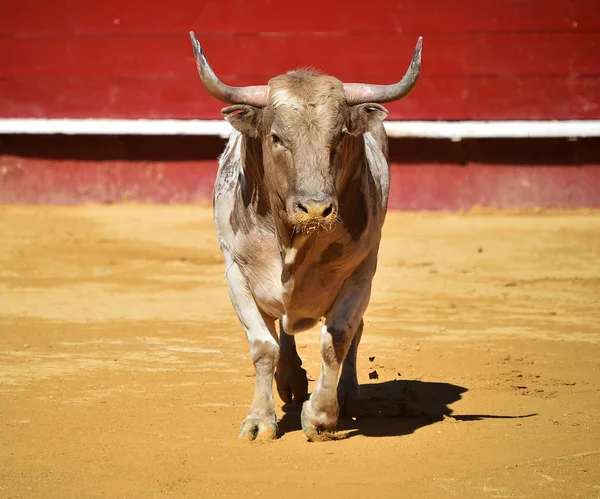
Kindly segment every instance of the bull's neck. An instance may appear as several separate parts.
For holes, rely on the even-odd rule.
[[[364,172],[366,158],[365,153],[364,138],[362,134],[358,136],[350,136],[346,138],[344,146],[340,152],[341,158],[340,160],[342,175],[340,179],[338,191],[338,198],[340,205],[346,201],[349,195],[354,196],[351,192],[361,188],[361,178]]]
[[[264,181],[264,173],[262,149],[260,140],[242,135],[241,151],[243,172],[239,180],[239,184],[241,201],[246,209],[253,209],[259,217],[263,218],[268,217],[271,213],[270,203],[266,187]]]
[[[243,183],[242,188],[244,197],[250,198],[259,195],[264,194],[264,174],[262,149],[261,144],[259,139],[244,136],[242,137],[241,152],[243,159]]]

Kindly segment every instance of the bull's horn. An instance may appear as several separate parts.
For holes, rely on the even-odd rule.
[[[423,38],[419,36],[410,66],[401,81],[395,84],[385,85],[354,83],[343,84],[347,103],[352,105],[370,102],[381,103],[395,101],[407,96],[412,91],[416,84],[420,72],[422,45]]]
[[[212,96],[221,101],[230,104],[246,104],[258,107],[263,107],[267,105],[268,91],[268,85],[259,86],[233,87],[224,84],[219,80],[210,66],[202,49],[194,33],[191,30],[190,37],[192,42],[197,69],[203,84],[206,89]]]

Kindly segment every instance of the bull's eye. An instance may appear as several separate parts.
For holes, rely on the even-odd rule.
[[[273,132],[271,133],[271,137],[272,139],[274,144],[281,145],[281,140],[279,136],[275,133]]]

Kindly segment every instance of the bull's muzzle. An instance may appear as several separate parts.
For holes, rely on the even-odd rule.
[[[333,197],[326,197],[319,199],[304,197],[295,197],[289,200],[287,208],[289,221],[293,225],[301,232],[310,232],[314,230],[325,229],[331,229],[337,220],[337,200]]]

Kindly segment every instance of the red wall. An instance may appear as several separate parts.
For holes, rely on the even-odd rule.
[[[188,31],[194,29],[218,75],[229,84],[260,84],[277,74],[301,66],[312,66],[348,81],[396,82],[404,74],[418,36],[424,35],[423,67],[418,87],[407,99],[388,105],[391,119],[600,119],[600,0],[377,0],[365,3],[348,0],[227,0],[213,1],[191,0],[21,0],[0,2],[0,118],[220,118],[221,104],[208,97],[196,73]],[[168,202],[209,201],[218,157],[224,141],[215,137],[121,137],[9,136],[0,136],[0,203],[61,203],[139,201]],[[530,206],[565,208],[600,207],[600,140],[468,140],[457,144],[441,140],[406,139],[390,141],[393,179],[390,203],[392,208],[445,210],[468,209],[477,205],[507,208]]]
[[[293,3],[273,0],[160,0],[19,0],[0,4],[0,117],[22,117],[219,118],[221,105],[205,93],[196,74],[187,31],[194,29],[213,66],[224,81],[231,84],[265,83],[271,76],[296,67],[310,65],[348,81],[395,82],[404,74],[418,35],[424,35],[423,74],[415,92],[408,99],[389,105],[391,119],[600,119],[600,5],[597,0],[384,0],[361,2],[345,0],[305,0]]]

